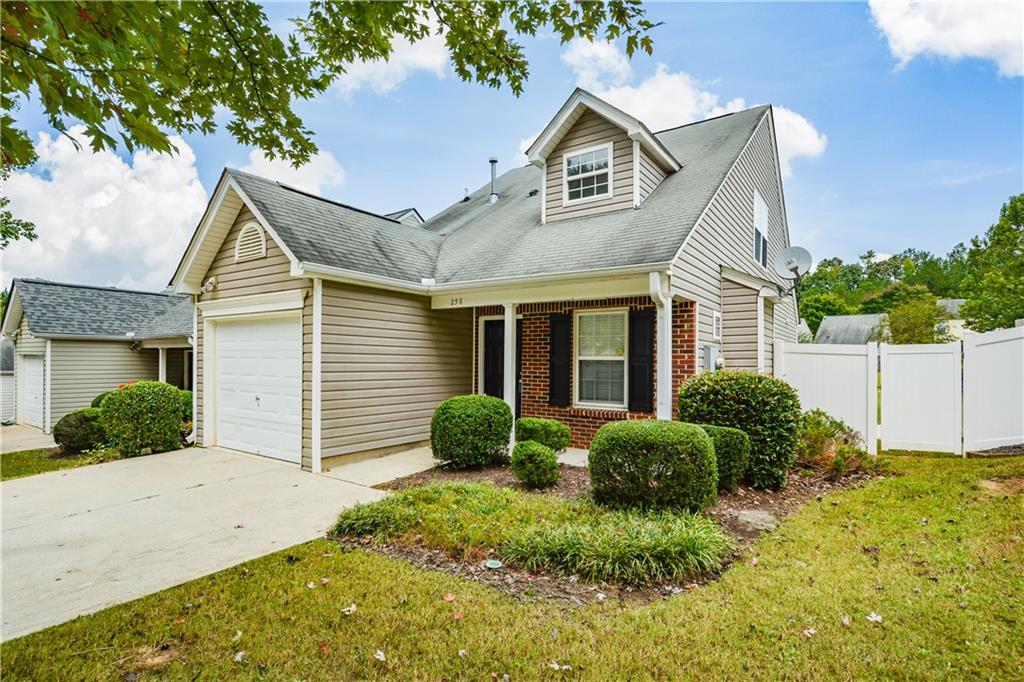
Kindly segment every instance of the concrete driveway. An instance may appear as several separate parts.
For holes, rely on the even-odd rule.
[[[303,472],[297,466],[264,458],[215,449],[188,449],[0,482],[3,506],[2,535],[2,640],[7,640],[119,603],[128,601],[324,535],[342,508],[383,497],[384,493],[358,484]]]

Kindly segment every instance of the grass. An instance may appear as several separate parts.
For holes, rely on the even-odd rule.
[[[59,454],[51,454],[55,450],[51,448],[45,448],[0,454],[0,480],[6,480],[23,477],[46,472],[72,468],[114,460],[120,457],[119,453],[115,450],[107,449],[98,452],[71,456]]]
[[[507,562],[531,571],[555,571],[599,581],[608,580],[635,583],[654,580],[692,578],[719,567],[732,544],[722,530],[707,518],[684,513],[607,512],[587,501],[567,502],[552,496],[522,493],[488,483],[448,483],[423,486],[402,491],[379,502],[357,506],[342,513],[333,531],[339,535],[372,537],[377,540],[430,546],[464,558],[477,559],[492,549]]]
[[[981,480],[1024,476],[1024,459],[907,458],[893,459],[894,476],[811,502],[754,545],[755,566],[747,559],[731,567],[719,581],[635,610],[611,602],[565,611],[546,604],[521,603],[488,588],[371,553],[346,552],[327,541],[312,542],[4,644],[0,652],[4,679],[120,679],[134,671],[140,679],[487,679],[507,673],[514,680],[570,677],[588,679],[1020,679],[1019,663],[1024,657],[1024,505],[1020,496],[998,496],[978,488]],[[347,617],[341,610],[354,602],[358,611]],[[571,666],[571,670],[554,671],[550,664]]]

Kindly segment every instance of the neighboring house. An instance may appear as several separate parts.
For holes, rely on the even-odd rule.
[[[419,226],[425,221],[415,208],[410,208],[383,215],[384,217],[411,226]]]
[[[87,407],[97,395],[124,383],[140,380],[162,380],[182,388],[191,387],[191,343],[193,308],[190,298],[186,296],[59,283],[36,279],[15,279],[12,284],[0,332],[15,343],[15,409],[17,422],[39,427],[48,433],[61,417],[76,409]]]
[[[963,340],[965,334],[970,332],[965,325],[965,321],[960,313],[960,309],[967,299],[939,299],[938,305],[945,310],[949,318],[939,324],[940,331],[946,333],[951,340]]]
[[[677,386],[700,369],[707,348],[719,349],[727,367],[771,373],[773,339],[796,341],[797,314],[793,297],[781,298],[771,259],[789,244],[772,109],[767,105],[652,134],[641,122],[584,91],[576,90],[528,150],[529,165],[508,171],[481,188],[420,225],[410,225],[238,171],[224,170],[206,211],[171,281],[174,291],[196,297],[196,425],[198,442],[262,454],[318,471],[351,454],[378,454],[427,441],[432,413],[441,400],[473,391],[503,397],[517,414],[559,418],[572,426],[574,446],[586,447],[601,424],[620,419],[672,418]]]
[[[8,339],[0,338],[0,423],[13,423],[15,416],[14,404],[15,406],[14,351],[14,344]]]
[[[811,330],[807,322],[804,318],[800,318],[797,329],[797,337],[799,342],[804,343],[809,343],[813,342],[814,335]]]
[[[877,314],[841,315],[824,316],[821,321],[814,339],[814,343],[821,344],[864,344],[870,341],[885,317],[885,313]]]

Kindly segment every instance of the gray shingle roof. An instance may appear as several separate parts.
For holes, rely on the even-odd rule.
[[[440,283],[559,273],[644,264],[666,263],[673,258],[768,109],[766,105],[660,132],[654,136],[683,164],[680,170],[668,176],[638,208],[540,224],[540,194],[529,195],[541,186],[541,170],[531,165],[510,170],[497,178],[498,203],[488,204],[489,183],[415,228],[296,190],[269,180],[233,170],[228,171],[298,260],[419,283],[422,278],[433,278]]]
[[[873,332],[883,320],[885,313],[878,314],[846,315],[825,316],[822,320],[814,339],[814,343],[842,344],[863,344],[869,341]]]
[[[137,339],[150,339],[188,336],[192,334],[193,314],[191,301],[188,296],[61,283],[37,279],[14,279],[13,290],[20,298],[24,314],[27,318],[30,332],[35,336],[74,335],[110,337],[118,337],[133,333]]]
[[[331,266],[419,283],[421,278],[430,276],[441,240],[437,235],[384,217],[312,195],[276,182],[229,168],[231,175],[299,261]]]

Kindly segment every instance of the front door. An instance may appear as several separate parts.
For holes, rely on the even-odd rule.
[[[482,365],[484,394],[504,399],[504,320],[484,320],[483,343],[483,361]],[[516,384],[516,415],[521,414],[521,397],[522,325],[517,323]]]

